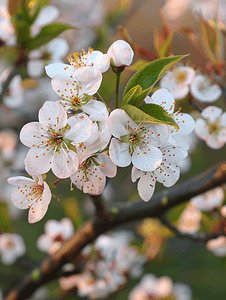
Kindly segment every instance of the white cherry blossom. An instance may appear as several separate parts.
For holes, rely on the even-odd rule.
[[[127,66],[129,66],[132,62],[134,54],[134,53],[131,47],[128,43],[123,40],[117,40],[110,46],[107,52],[107,54],[112,65],[116,67]]]
[[[20,135],[21,142],[25,145],[31,148],[28,153],[25,160],[25,168],[28,173],[35,175],[43,174],[48,172],[51,169],[56,176],[60,178],[67,178],[76,172],[78,167],[78,159],[76,151],[72,146],[71,142],[80,143],[88,139],[92,131],[92,122],[86,115],[74,116],[67,120],[67,114],[63,107],[57,102],[46,101],[39,112],[39,122],[32,122],[25,125],[22,129]]]
[[[187,233],[191,233],[191,234],[195,233],[200,229],[201,225],[201,220],[202,216],[201,212],[194,206],[195,205],[189,204],[180,216],[178,222],[178,229],[183,232]]]
[[[109,154],[113,162],[120,167],[124,167],[128,166],[132,162],[135,167],[141,170],[146,171],[152,171],[159,167],[161,163],[162,159],[162,154],[158,147],[163,144],[168,140],[169,135],[168,126],[163,124],[141,123],[138,125],[128,116],[124,110],[120,109],[115,109],[110,115],[109,120],[110,132],[114,137],[111,141],[109,149]]]
[[[52,196],[51,191],[47,183],[43,181],[42,176],[33,176],[33,179],[21,176],[15,176],[17,177],[12,177],[7,180],[9,184],[18,186],[18,189],[15,190],[10,198],[15,206],[20,209],[29,209],[28,222],[33,223],[37,222],[43,218],[47,211]]]
[[[15,29],[11,21],[11,17],[6,6],[0,5],[0,39],[8,46],[15,46],[16,44],[16,38]]]
[[[116,176],[117,169],[115,165],[107,155],[103,154],[96,154],[98,155],[91,156],[84,160],[82,156],[81,159],[82,163],[79,164],[78,170],[75,174],[70,177],[71,181],[78,189],[83,190],[84,193],[88,193],[91,195],[97,195],[101,194],[105,186],[106,182],[106,176],[112,178]]]
[[[70,76],[72,76],[74,72],[80,68],[90,66],[92,66],[96,68],[102,73],[103,73],[108,70],[110,64],[108,56],[99,51],[94,51],[90,47],[87,53],[83,48],[83,53],[74,53],[69,55],[68,59],[70,64],[59,63],[49,64],[49,65],[45,67],[47,75],[51,78],[59,74],[66,74]]]
[[[206,102],[211,103],[209,102],[214,102],[219,99],[222,93],[222,91],[219,85],[215,84],[212,84],[211,79],[206,76],[202,75],[196,75],[191,84],[191,93],[194,98],[201,102]]]
[[[182,99],[188,95],[189,91],[189,86],[195,76],[195,71],[193,68],[186,66],[181,66],[177,67],[173,67],[173,71],[168,71],[160,80],[160,87],[163,88],[167,88],[172,94],[176,101]]]
[[[54,91],[62,98],[59,102],[68,112],[71,109],[78,110],[78,109],[88,113],[92,110],[91,114],[96,114],[101,113],[106,110],[106,106],[102,102],[91,99],[93,95],[97,92],[101,84],[102,80],[102,74],[97,68],[93,67],[81,67],[74,72],[72,77],[71,77],[65,73],[54,76],[51,82]]]
[[[13,233],[4,233],[0,235],[0,254],[2,263],[6,265],[11,265],[16,262],[17,258],[24,255],[26,252],[26,247],[23,239],[19,234]]]
[[[224,198],[224,191],[221,187],[217,187],[217,188],[211,190],[205,193],[192,198],[191,201],[194,206],[198,209],[202,211],[211,211],[221,206],[223,202]]]
[[[63,242],[71,238],[74,232],[74,227],[72,221],[68,218],[64,218],[59,221],[52,219],[48,220],[45,224],[45,233],[40,236],[37,241],[37,246],[41,251],[46,252],[51,252],[51,248],[54,249],[56,244],[58,249],[58,247],[59,243],[61,247]]]
[[[209,147],[214,149],[218,149],[223,147],[226,141],[226,112],[223,113],[222,109],[218,107],[212,106],[208,106],[203,110],[201,114],[201,118],[196,119],[196,124],[195,131],[199,138],[205,141],[206,143]]]
[[[178,180],[180,175],[180,170],[177,165],[177,162],[187,156],[187,152],[184,148],[176,147],[168,143],[167,142],[164,146],[160,147],[162,154],[163,159],[160,165],[156,170],[149,172],[145,172],[133,167],[131,177],[132,181],[135,182],[140,177],[137,187],[139,195],[144,201],[149,201],[154,193],[156,181],[161,182],[165,187],[170,187],[175,184]]]
[[[27,71],[29,76],[35,78],[37,78],[43,75],[45,65],[48,63],[54,63],[63,62],[63,58],[66,54],[69,48],[69,46],[65,39],[58,38],[53,39],[53,40],[37,49],[34,50],[30,52],[28,56],[29,60],[27,66]]]
[[[226,237],[224,236],[219,236],[218,238],[210,240],[206,243],[206,246],[209,251],[213,252],[214,255],[218,257],[222,257],[226,256]]]

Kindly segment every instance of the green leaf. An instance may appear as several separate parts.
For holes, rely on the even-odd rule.
[[[39,35],[32,39],[27,43],[27,46],[28,50],[32,50],[38,48],[43,45],[49,42],[56,37],[66,30],[71,29],[76,29],[76,28],[68,24],[60,23],[53,23],[43,27]]]
[[[138,60],[138,61],[129,67],[129,69],[133,70],[134,71],[139,71],[140,69],[144,67],[148,64],[150,63],[144,60]]]
[[[124,91],[123,98],[127,94],[130,89],[139,84],[142,88],[143,92],[141,97],[136,105],[137,106],[138,106],[142,103],[144,99],[148,94],[154,85],[172,66],[178,62],[183,58],[187,56],[188,55],[177,55],[179,56],[174,56],[165,58],[161,58],[151,62],[144,67],[133,75],[127,84]]]
[[[130,102],[132,105],[132,101],[135,101],[137,97],[141,95],[142,91],[142,89],[140,85],[137,85],[130,89],[127,93],[123,98],[122,106],[128,104]]]
[[[8,232],[10,231],[12,227],[12,223],[9,212],[7,206],[4,202],[0,202],[0,233],[4,232]]]
[[[122,107],[122,108],[134,121],[138,123],[145,122],[162,124],[166,124],[174,126],[176,128],[178,128],[178,125],[176,123],[162,107],[158,105],[154,104],[147,104],[143,105],[138,108],[132,105],[128,104]]]
[[[169,55],[170,49],[172,44],[173,38],[173,33],[170,33],[170,36],[169,34],[166,40],[165,40],[163,44],[160,48],[158,52],[159,56],[160,57],[164,57]]]

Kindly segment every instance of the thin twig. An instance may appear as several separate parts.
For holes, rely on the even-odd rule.
[[[184,239],[188,239],[194,241],[192,242],[207,243],[209,240],[218,238],[220,236],[226,236],[226,233],[222,230],[218,232],[209,234],[199,233],[201,234],[192,234],[184,232],[181,231],[170,222],[164,217],[162,216],[160,216],[158,217],[161,222],[173,232],[174,232],[177,237]]]

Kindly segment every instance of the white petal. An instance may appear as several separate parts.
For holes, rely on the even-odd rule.
[[[124,167],[128,166],[131,162],[131,156],[129,152],[129,145],[130,144],[121,142],[114,138],[112,138],[109,149],[109,155],[111,159],[117,166]]]
[[[110,63],[108,55],[101,53],[103,52],[97,51],[93,51],[90,56],[88,60],[88,65],[94,64],[93,65],[93,66],[100,70],[101,74],[102,73],[106,72],[109,68],[110,67]]]
[[[39,120],[41,124],[41,125],[55,129],[55,131],[56,131],[66,126],[67,120],[67,114],[63,107],[58,103],[56,102],[50,101],[46,101],[42,107],[39,111]]]
[[[52,244],[52,242],[50,238],[47,234],[42,234],[37,240],[37,245],[38,249],[44,252],[46,252],[51,248]]]
[[[155,146],[158,147],[164,145],[167,141],[169,137],[169,129],[168,125],[162,124],[150,124],[145,123],[144,127],[148,129],[149,131],[146,135],[149,143],[151,146]],[[148,138],[149,136],[149,140]]]
[[[182,148],[168,145],[161,148],[162,154],[163,159],[167,161],[168,162],[176,162],[187,157],[188,153],[186,149]]]
[[[47,151],[48,147],[47,149],[45,145],[44,147],[36,148],[31,148],[28,152],[25,161],[25,168],[28,174],[37,175],[44,174],[48,172],[50,170],[52,161],[53,159],[53,150],[51,150]]]
[[[207,136],[206,143],[210,148],[215,149],[219,149],[223,147],[225,143],[225,140],[220,140],[218,135],[212,134],[210,134]]]
[[[44,61],[42,60],[29,60],[28,62],[27,69],[28,75],[33,78],[37,78],[41,77],[44,71]]]
[[[110,157],[104,154],[100,154],[97,156],[97,160],[101,162],[100,166],[99,167],[103,174],[108,177],[111,178],[115,177],[117,172],[117,168],[113,162],[111,161]]]
[[[109,120],[109,125],[112,136],[113,135],[118,138],[127,134],[127,129],[128,127],[132,128],[132,129],[137,127],[137,124],[128,116],[124,110],[120,109],[114,109],[110,115]]]
[[[187,85],[183,83],[179,84],[178,84],[170,90],[170,91],[175,99],[176,100],[180,100],[184,98],[188,95],[189,91],[189,89],[188,85]]]
[[[80,143],[86,141],[90,136],[92,132],[92,122],[89,118],[88,116],[81,114],[83,115],[74,116],[68,119],[68,124],[71,128],[70,129],[65,136],[65,138],[67,138],[71,140],[75,143]]]
[[[42,134],[40,127],[41,129],[41,124],[38,122],[31,122],[26,124],[25,124],[21,130],[20,135],[20,139],[23,144],[29,147],[32,147],[32,145],[38,146],[42,145],[42,141],[44,141],[44,138],[41,138],[41,134]]]
[[[37,184],[36,183],[33,179],[22,176],[14,176],[16,177],[11,177],[7,179],[7,180],[9,184],[18,186],[25,185],[33,183]]]
[[[139,195],[143,201],[144,200],[146,202],[150,200],[153,194],[154,193],[156,180],[153,174],[149,173],[145,174],[139,179],[138,186],[137,185]]]
[[[74,80],[78,82],[81,86],[82,87],[81,92],[90,95],[94,95],[98,90],[101,84],[102,80],[102,74],[97,68],[93,67],[89,66],[91,67],[82,67],[76,70],[73,75]]]
[[[145,102],[148,103],[154,103],[163,107],[168,113],[172,114],[174,111],[174,107],[175,107],[174,103],[175,101],[172,95],[167,89],[163,88],[160,89],[153,93],[153,95],[147,99],[147,97],[145,98]]]
[[[45,67],[46,73],[50,78],[52,78],[56,75],[63,73],[68,74],[66,75],[71,76],[75,70],[73,66],[67,64],[61,63],[56,63],[52,64],[49,64],[49,65]]]
[[[63,74],[58,74],[53,77],[51,81],[51,84],[53,89],[59,96],[64,98],[66,100],[70,100],[78,96],[76,85],[75,81],[67,74],[65,73],[61,73]]]
[[[47,44],[47,47],[50,53],[51,53],[58,58],[64,57],[68,51],[69,50],[69,46],[66,40],[65,40],[61,38],[55,38]]]
[[[47,25],[51,23],[58,17],[60,12],[58,8],[56,6],[50,5],[46,5],[48,6],[43,7],[38,16],[33,26],[36,27],[34,26],[42,27]]]
[[[36,202],[36,200],[32,205],[32,206],[29,211],[28,218],[28,222],[31,223],[31,224],[39,221],[43,218],[46,213],[48,209],[48,204],[50,204],[46,202],[42,199],[41,201],[41,199]]]
[[[98,101],[91,99],[87,104],[83,105],[83,111],[90,115],[90,118],[94,121],[100,121],[104,118],[108,116],[108,111],[105,104],[103,102],[99,101]]]
[[[134,182],[144,174],[144,172],[139,170],[133,166],[131,174],[131,178],[132,182]]]
[[[223,127],[226,127],[226,112],[224,112],[221,116],[218,121],[218,124]]]
[[[140,149],[140,147],[136,147],[133,154],[132,155],[132,162],[135,167],[143,171],[152,171],[159,167],[160,163],[161,165],[162,158],[162,154],[160,150],[156,147],[149,146],[145,146]]]
[[[205,140],[207,139],[208,134],[209,130],[208,126],[204,120],[200,118],[199,117],[196,121],[195,133],[197,134],[200,139]]]
[[[36,195],[32,194],[35,192],[35,188],[37,188],[38,184],[36,183],[31,184],[31,183],[24,186],[21,186],[12,193],[11,199],[13,203],[17,208],[22,209],[27,209],[31,207],[33,201],[39,198],[40,194]],[[30,194],[32,195],[29,195]]]
[[[222,109],[219,107],[213,106],[209,106],[207,107],[202,111],[201,116],[206,119],[208,119],[208,121],[212,123],[216,122],[216,121],[220,116],[222,113]]]
[[[52,170],[55,175],[59,178],[65,178],[69,177],[77,171],[79,163],[77,154],[71,150],[68,150],[66,151],[61,148],[61,150],[60,151],[55,153],[54,158],[52,164]]]
[[[161,165],[154,173],[157,177],[157,181],[161,182],[164,186],[169,187],[170,187],[175,184],[178,180],[180,176],[180,169],[174,164],[164,160]]]
[[[195,127],[195,122],[193,118],[188,114],[184,113],[177,112],[172,115],[173,119],[175,120],[179,127],[179,129],[175,129],[173,126],[170,126],[170,130],[171,134],[177,133],[183,136],[186,135],[190,134],[194,129]]]
[[[114,64],[116,67],[125,66],[129,66],[132,62],[134,54],[134,53],[130,45],[126,42],[122,40],[117,40],[110,46],[107,52],[107,54],[110,60],[113,59]]]

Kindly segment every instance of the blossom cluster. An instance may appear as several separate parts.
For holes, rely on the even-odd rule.
[[[51,170],[56,177],[62,179],[70,177],[71,183],[84,192],[93,195],[99,195],[104,189],[107,177],[111,178],[115,176],[117,171],[116,166],[123,167],[133,164],[132,175],[133,182],[139,178],[138,191],[141,198],[146,202],[151,198],[155,188],[156,181],[161,182],[164,186],[170,187],[179,179],[180,171],[176,163],[186,157],[189,146],[184,137],[192,132],[195,126],[195,122],[191,116],[180,111],[174,112],[175,104],[174,98],[168,90],[163,88],[155,92],[151,97],[147,96],[145,102],[161,106],[173,119],[178,126],[178,130],[167,124],[145,123],[135,123],[123,109],[115,109],[109,114],[109,110],[104,102],[97,100],[97,96],[102,80],[102,73],[107,71],[111,64],[114,68],[130,66],[133,58],[133,51],[129,44],[124,41],[118,40],[111,45],[106,54],[90,49],[86,52],[70,54],[68,58],[70,64],[54,63],[46,66],[46,73],[51,79],[51,84],[54,91],[59,97],[58,101],[46,101],[39,111],[39,122],[31,122],[24,125],[20,133],[20,140],[25,146],[30,147],[25,160],[25,170],[32,175],[33,179],[19,176],[7,179],[9,183],[18,186],[18,190],[12,194],[12,201],[17,207],[23,209],[30,208],[29,215],[29,222],[33,223],[42,219],[46,212],[51,199],[51,191],[45,180],[47,172]]]
[[[168,89],[172,94],[176,100],[180,100],[186,97],[188,95],[189,91],[193,97],[200,102],[204,102],[209,103],[214,102],[219,99],[222,94],[222,89],[218,84],[214,83],[212,79],[206,75],[198,74],[192,67],[188,66],[174,66],[171,71],[168,71],[166,75],[161,78],[160,83],[160,87]]]
[[[127,283],[128,277],[137,278],[143,273],[143,266],[146,260],[141,254],[140,256],[136,247],[129,245],[133,239],[133,235],[129,232],[121,231],[123,232],[115,232],[110,235],[102,235],[98,237],[93,246],[89,245],[84,248],[81,254],[82,256],[81,262],[83,266],[83,270],[81,274],[75,274],[68,277],[62,277],[59,279],[60,285],[63,290],[72,290],[77,288],[79,296],[94,299],[106,298],[120,289]]]

